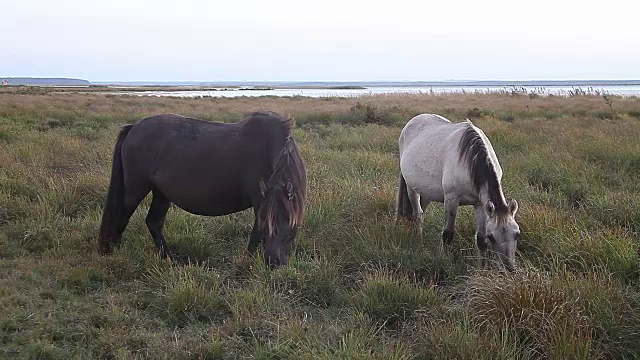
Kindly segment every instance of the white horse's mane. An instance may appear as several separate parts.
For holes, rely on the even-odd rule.
[[[507,214],[509,210],[502,191],[501,184],[488,151],[488,145],[480,134],[470,120],[467,119],[465,131],[462,136],[458,147],[460,160],[465,165],[469,172],[473,186],[478,193],[485,187],[490,199],[495,206],[496,214]]]

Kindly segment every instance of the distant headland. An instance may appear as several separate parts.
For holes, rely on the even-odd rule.
[[[0,82],[3,85],[20,85],[43,86],[88,86],[92,84],[87,80],[71,78],[48,78],[26,77],[0,77]]]

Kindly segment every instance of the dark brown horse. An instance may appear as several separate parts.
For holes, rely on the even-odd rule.
[[[145,118],[133,125],[123,126],[114,149],[111,179],[99,235],[99,250],[101,254],[110,253],[120,243],[123,232],[136,208],[150,191],[153,196],[146,223],[160,255],[165,258],[170,253],[161,230],[171,203],[190,213],[208,216],[219,216],[254,208],[255,219],[248,246],[249,253],[253,253],[261,242],[264,246],[264,255],[267,265],[286,265],[290,248],[303,217],[306,192],[306,173],[304,164],[292,135],[292,120],[273,113],[254,113],[240,122],[228,124],[204,121],[171,114],[158,115]]]

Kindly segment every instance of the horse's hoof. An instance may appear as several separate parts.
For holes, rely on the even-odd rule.
[[[173,261],[182,261],[185,256],[177,254],[177,253],[169,251],[170,252],[164,253],[166,254],[162,257]]]
[[[103,256],[112,254],[113,252],[113,247],[109,245],[100,244],[98,248],[98,254]]]

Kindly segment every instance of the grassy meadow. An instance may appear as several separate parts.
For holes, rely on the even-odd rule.
[[[0,93],[0,359],[222,359],[245,358],[268,359],[581,359],[640,358],[640,99],[582,94],[564,97],[517,93],[431,95],[391,95],[355,98],[161,98],[71,93]],[[273,110],[296,117],[295,135],[308,169],[308,212],[288,267],[267,271],[259,258],[244,254],[253,216],[249,211],[217,218],[195,216],[172,207],[164,230],[171,248],[191,258],[185,265],[158,259],[144,221],[149,199],[138,209],[124,235],[122,247],[109,257],[97,256],[97,233],[110,173],[112,148],[120,125],[154,114],[168,112],[230,123],[255,110]],[[470,117],[491,139],[504,171],[503,184],[507,198],[515,197],[521,206],[516,218],[523,230],[515,273],[480,270],[474,241],[475,221],[472,207],[460,207],[454,244],[443,251],[439,245],[444,218],[442,203],[429,206],[422,239],[414,229],[393,225],[398,174],[397,139],[403,125],[416,113],[435,112],[457,122]]]

